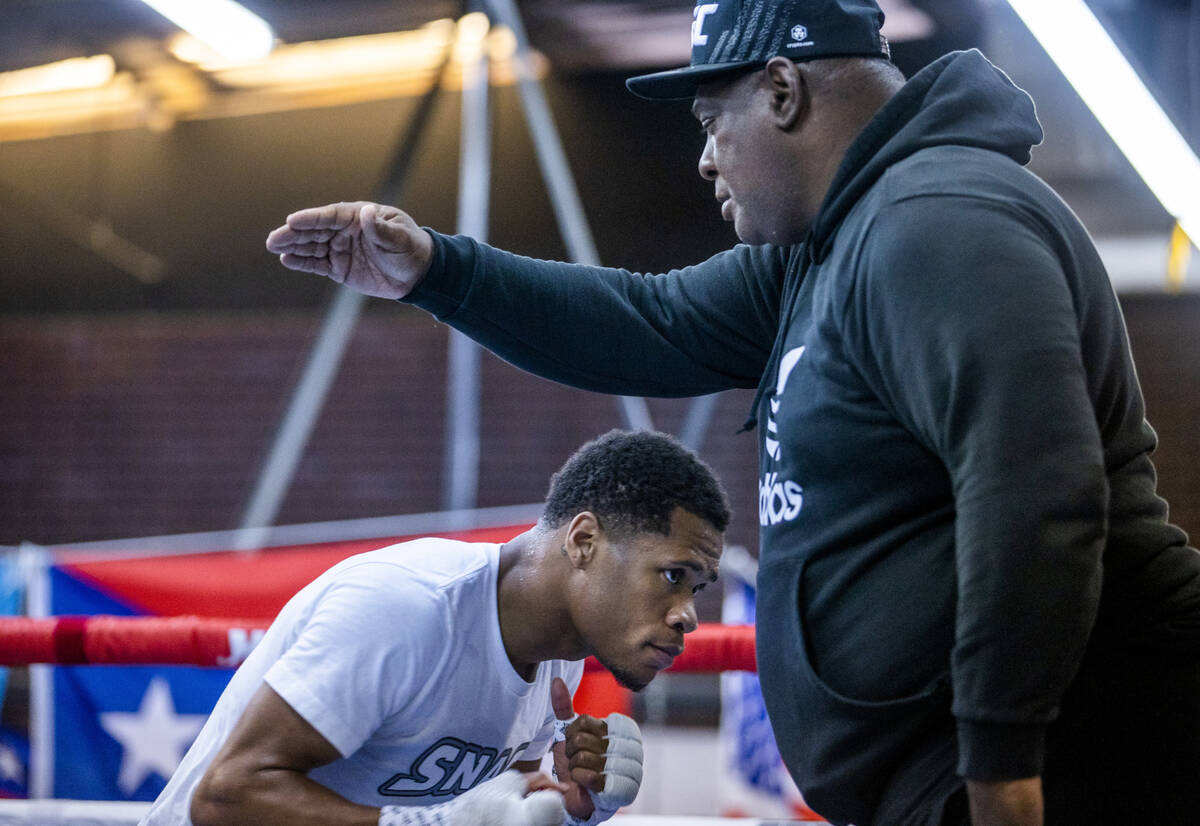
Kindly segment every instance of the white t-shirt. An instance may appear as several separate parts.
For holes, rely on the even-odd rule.
[[[532,684],[518,675],[509,661],[500,635],[497,598],[499,545],[428,538],[350,557],[327,571],[290,600],[229,683],[191,749],[141,824],[192,824],[188,815],[193,790],[263,680],[337,749],[343,758],[309,772],[310,777],[352,801],[367,805],[428,805],[446,800],[507,769],[514,761],[540,760],[551,746],[554,715],[550,701],[551,678],[562,677],[574,694],[582,675],[583,662],[548,661],[540,663]]]

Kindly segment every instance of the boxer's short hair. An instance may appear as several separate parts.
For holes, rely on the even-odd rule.
[[[725,491],[709,467],[673,437],[659,432],[612,430],[578,449],[551,478],[541,522],[545,527],[556,528],[582,511],[591,511],[608,533],[620,536],[648,532],[669,535],[673,510],[678,507],[706,521],[722,533],[729,523],[730,513]]]

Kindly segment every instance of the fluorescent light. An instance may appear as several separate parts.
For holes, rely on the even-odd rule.
[[[228,59],[238,61],[252,61],[264,58],[271,52],[274,44],[274,34],[266,22],[233,0],[142,0],[148,5]]]
[[[0,73],[0,97],[7,97],[88,89],[103,87],[113,79],[115,72],[115,61],[109,54],[73,58],[20,70]]]
[[[504,26],[489,26],[479,15],[464,17],[460,24],[450,19],[434,20],[417,30],[279,45],[268,55],[257,61],[231,60],[186,31],[178,31],[167,44],[175,59],[147,65],[138,75],[116,71],[112,57],[87,58],[89,70],[65,80],[56,63],[50,73],[28,70],[0,75],[0,141],[30,139],[100,130],[134,128],[164,129],[179,120],[218,118],[330,106],[424,94],[434,82],[449,90],[462,89],[464,64],[452,57],[444,73],[440,71],[456,46],[464,50],[461,57],[475,59],[482,49],[490,61],[490,82],[496,86],[518,83],[515,35]],[[532,66],[537,77],[545,76],[548,65],[544,57],[534,52]]]
[[[144,123],[153,103],[141,95],[131,75],[118,72],[110,82],[102,86],[64,90],[51,93],[0,97],[0,141],[27,140],[114,128],[132,128]]]
[[[485,52],[485,42],[490,26],[490,21],[487,15],[481,12],[472,12],[460,18],[457,24],[457,38],[454,45],[453,58],[460,63],[473,63],[482,58]]]
[[[498,62],[512,61],[517,51],[517,41],[514,33],[507,26],[497,25],[490,30],[487,43],[488,56],[491,61]]]
[[[454,34],[453,21],[441,20],[415,31],[387,33],[280,45],[264,60],[253,63],[231,63],[204,49],[193,38],[179,37],[169,47],[175,56],[213,74],[222,84],[233,87],[263,87],[336,86],[365,78],[395,78],[414,73],[429,74],[439,66]]]
[[[449,49],[452,57],[449,75],[441,80],[448,89],[461,87],[462,64],[472,62],[484,53],[491,61],[491,82],[496,85],[516,83],[513,61],[516,49],[516,37],[506,26],[491,26],[486,15],[474,13],[455,21],[448,19],[435,20],[416,30],[278,45],[267,58],[253,63],[236,63],[223,58],[189,34],[180,33],[169,43],[169,50],[177,59],[192,64],[211,75],[226,89],[255,89],[275,93],[322,94],[326,103],[334,103],[333,95],[347,103],[357,95],[364,99],[421,93],[436,77]],[[544,73],[544,60],[538,60],[537,70]]]
[[[1093,13],[1082,0],[1009,0],[1010,4],[1046,50],[1160,202],[1194,243],[1200,243],[1200,161],[1143,84]]]

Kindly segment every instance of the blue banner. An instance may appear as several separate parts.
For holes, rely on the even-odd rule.
[[[757,673],[726,672],[721,675],[722,708],[720,730],[720,750],[722,769],[719,775],[718,802],[721,815],[725,817],[760,817],[817,821],[821,820],[804,803],[781,758],[765,706]],[[755,586],[733,578],[726,582],[721,620],[727,624],[749,624],[755,621]]]
[[[0,555],[0,616],[12,616],[21,614],[23,591],[23,584],[18,557],[16,553]],[[8,668],[0,667],[0,703],[2,703],[6,691],[8,672]]]

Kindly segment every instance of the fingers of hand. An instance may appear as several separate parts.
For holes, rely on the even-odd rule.
[[[606,721],[585,714],[576,716],[568,725],[566,732],[569,738],[580,734],[590,734],[597,738],[602,739],[608,736]]]
[[[573,760],[568,776],[570,781],[588,790],[594,798],[602,792],[605,782],[605,776],[600,768],[593,768],[586,764],[595,762],[586,758],[579,760]]]
[[[344,229],[356,220],[362,207],[369,202],[361,201],[354,202],[341,202],[318,207],[301,210],[288,216],[286,221],[287,226],[295,230],[332,229],[337,230]]]
[[[607,722],[588,715],[581,715],[567,727],[563,753],[567,756],[571,779],[595,792],[602,792],[604,785],[603,774],[606,770],[606,759],[609,748]]]
[[[551,703],[556,718],[554,726],[554,743],[560,743],[567,739],[567,728],[576,718],[573,708],[573,701],[569,690],[565,682],[560,677],[555,677],[551,684]]]
[[[373,204],[365,204],[359,214],[359,223],[368,242],[386,252],[401,254],[413,253],[414,248],[414,232],[421,232],[420,228],[403,212],[393,207],[386,207]]]
[[[360,217],[360,221],[363,237],[367,244],[386,252],[404,252],[407,246],[401,239],[397,239],[391,228],[381,227],[372,204],[363,207]]]
[[[340,252],[344,252],[352,250],[360,241],[362,234],[356,231],[350,230],[346,230],[333,235],[327,246],[332,250]]]
[[[276,228],[269,233],[266,240],[266,247],[270,252],[278,254],[290,247],[295,241],[295,232],[289,227],[285,225]]]
[[[330,241],[339,231],[327,229],[298,231],[288,226],[282,226],[272,231],[267,238],[266,245],[268,250],[275,253],[292,252],[298,246],[313,243],[324,243]]]
[[[378,221],[391,226],[404,228],[408,232],[413,232],[419,229],[418,225],[409,214],[393,206],[381,205],[376,205],[375,215]]]
[[[606,718],[608,744],[605,753],[603,790],[595,795],[596,804],[600,808],[614,810],[633,802],[639,790],[643,772],[643,748],[640,730],[635,721],[624,715],[613,713]]]
[[[603,732],[576,727],[578,720],[567,727],[565,746],[565,752],[568,759],[581,752],[590,752],[602,758],[607,750],[607,744]]]
[[[328,258],[317,258],[286,253],[279,256],[283,266],[294,270],[313,273],[327,277],[333,277],[333,268]]]
[[[555,677],[551,684],[551,704],[557,720],[569,721],[575,719],[575,713],[573,709],[573,700],[565,681],[559,677]]]
[[[614,809],[631,804],[635,800],[639,790],[643,771],[643,767],[640,761],[619,757],[609,757],[606,762],[602,787],[595,795],[596,806],[606,809]]]
[[[638,761],[642,761],[643,755],[642,737],[639,726],[633,719],[625,715],[617,713],[612,713],[607,716],[603,722],[606,729],[606,735],[609,741],[609,753],[620,754],[627,756],[635,756]]]
[[[323,258],[328,256],[330,249],[329,243],[308,242],[306,243],[298,243],[290,246],[283,251],[289,255],[317,258]]]

